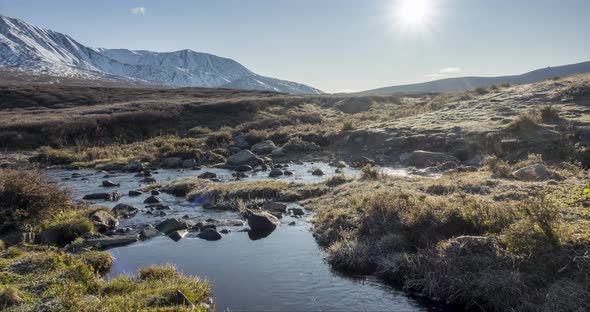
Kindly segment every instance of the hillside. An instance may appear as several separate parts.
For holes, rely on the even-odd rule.
[[[380,88],[366,91],[364,93],[378,94],[383,93],[408,92],[442,92],[463,91],[487,86],[507,84],[526,84],[543,81],[544,80],[559,77],[563,77],[576,74],[590,73],[590,62],[584,62],[575,64],[539,69],[520,75],[493,77],[463,77],[442,79],[428,82],[405,85]]]

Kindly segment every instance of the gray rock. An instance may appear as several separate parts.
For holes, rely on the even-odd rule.
[[[187,159],[182,162],[182,167],[185,168],[192,168],[198,165],[195,159]]]
[[[156,229],[153,225],[149,224],[145,226],[144,227],[140,232],[140,239],[145,240],[146,240],[162,235],[162,233]]]
[[[294,175],[294,172],[292,171],[286,170],[283,172],[285,176],[290,176]]]
[[[300,208],[289,208],[289,211],[292,215],[297,216],[301,216],[305,214],[304,210]]]
[[[217,177],[217,174],[216,174],[212,172],[205,172],[201,174],[198,177],[198,178],[203,179],[212,179]]]
[[[156,183],[157,182],[155,178],[149,177],[147,177],[143,179],[138,182],[143,183],[149,184],[154,183]]]
[[[168,237],[175,241],[179,241],[180,240],[184,237],[185,237],[188,232],[188,230],[178,230],[180,231],[175,231],[169,234],[168,233]]]
[[[98,200],[113,201],[117,201],[121,196],[121,194],[117,192],[112,192],[114,193],[100,193],[88,194],[83,197],[84,200]]]
[[[176,168],[181,167],[183,162],[181,157],[170,157],[162,160],[161,159],[160,165],[161,167],[166,168]]]
[[[130,190],[128,194],[130,197],[134,197],[139,196],[143,194],[143,192],[135,190],[131,190],[131,192]]]
[[[243,150],[238,153],[230,156],[227,160],[227,164],[233,166],[237,166],[246,165],[255,166],[259,165],[263,163],[262,159],[261,159],[249,150]]]
[[[149,197],[144,201],[144,203],[149,204],[159,203],[161,202],[160,198],[154,195],[153,195]]]
[[[152,190],[151,192],[151,196],[152,195],[158,196],[161,195],[161,192],[157,190]]]
[[[252,231],[273,231],[280,223],[279,219],[267,212],[263,211],[250,211],[247,217],[248,223]]]
[[[241,165],[243,166],[239,166],[236,168],[235,169],[236,172],[248,172],[253,171],[253,168],[251,166],[247,165]]]
[[[95,227],[98,232],[104,233],[115,228],[118,225],[119,221],[108,212],[104,210],[97,210],[89,215],[89,218],[93,223]]]
[[[102,186],[105,187],[117,187],[121,185],[110,180],[104,180],[106,181],[102,181]]]
[[[297,224],[295,223],[297,222],[293,221],[288,224],[289,226],[293,226]]]
[[[231,154],[235,154],[239,153],[242,149],[236,146],[232,146],[234,147],[230,147],[229,150]]]
[[[251,151],[256,154],[262,155],[270,153],[277,148],[273,141],[269,140],[267,140],[256,144],[252,146]]]
[[[519,180],[526,181],[541,181],[549,179],[550,174],[546,167],[542,164],[535,164],[520,169],[513,172],[514,177]]]
[[[214,241],[219,240],[222,238],[221,234],[214,229],[210,228],[206,228],[208,229],[202,230],[199,234],[198,232],[197,237],[205,240]]]
[[[223,229],[219,231],[221,234],[229,234],[230,232],[231,231],[227,229]]]
[[[10,246],[11,245],[16,245],[24,243],[31,244],[31,243],[35,243],[36,237],[35,233],[31,232],[20,232],[16,233],[13,233],[1,236],[1,240]],[[40,235],[43,236],[43,232]],[[41,236],[41,242],[43,240]],[[47,244],[50,245],[54,245],[52,244]]]
[[[124,167],[124,171],[131,172],[140,172],[144,170],[144,165],[140,162],[135,161],[137,162],[132,162],[128,164]]]
[[[418,168],[424,168],[434,166],[448,162],[461,163],[458,159],[451,155],[443,153],[423,151],[417,150],[409,154],[403,163],[407,166],[412,166]]]
[[[286,213],[287,211],[287,205],[285,204],[273,202],[266,202],[262,205],[262,209],[265,210],[275,212],[279,212]]]
[[[274,158],[277,158],[284,157],[286,154],[283,148],[277,148],[271,152],[271,156]]]
[[[101,250],[128,245],[135,242],[139,240],[136,235],[124,235],[126,236],[103,237],[104,238],[88,239],[78,243],[74,243],[68,246],[67,251],[72,252],[78,252],[88,250]]]
[[[192,222],[185,220],[175,218],[171,218],[161,222],[155,227],[157,230],[167,235],[175,231],[184,230],[188,230],[191,226],[192,228]]]
[[[324,173],[321,169],[317,168],[319,169],[316,169],[312,171],[312,175],[319,176],[323,176],[324,174]]]
[[[274,168],[270,171],[269,176],[269,177],[273,178],[276,177],[283,175],[283,171],[282,170],[277,168]]]
[[[116,205],[116,206],[112,208],[112,213],[118,218],[130,218],[134,216],[139,212],[138,208],[131,205],[121,203]]]
[[[234,137],[234,140],[235,146],[241,149],[246,149],[250,148],[250,144],[247,141],[245,136],[243,135],[238,135]]]

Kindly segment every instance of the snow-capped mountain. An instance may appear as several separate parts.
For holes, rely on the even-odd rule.
[[[0,15],[0,68],[18,69],[39,74],[61,77],[88,79],[127,80],[136,83],[157,84],[182,87],[220,87],[241,89],[264,90],[296,94],[320,94],[320,90],[298,83],[257,75],[236,61],[209,54],[186,50],[171,52],[134,51],[123,49],[95,49],[84,46],[69,36],[32,25],[20,20]]]

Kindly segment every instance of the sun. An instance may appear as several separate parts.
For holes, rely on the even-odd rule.
[[[393,17],[398,27],[406,30],[418,30],[426,28],[431,24],[435,14],[435,9],[436,11],[434,0],[395,0],[393,8]]]

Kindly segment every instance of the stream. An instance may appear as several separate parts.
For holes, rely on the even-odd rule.
[[[208,241],[197,238],[193,232],[176,242],[168,237],[163,236],[108,250],[115,258],[113,267],[106,278],[112,278],[121,274],[134,275],[140,267],[158,264],[172,264],[183,273],[209,279],[218,311],[229,309],[233,311],[440,311],[440,308],[413,298],[394,288],[388,287],[371,277],[355,277],[345,276],[331,270],[324,260],[325,254],[316,243],[310,230],[310,212],[300,218],[285,215],[281,220],[281,225],[266,238],[252,240],[245,231],[246,226],[218,227],[218,231],[224,229],[231,231],[218,241]],[[140,178],[131,173],[111,174],[105,179],[105,173],[92,170],[47,170],[48,176],[63,186],[71,189],[75,200],[80,200],[85,194],[117,191],[124,195],[116,202],[97,201],[96,204],[111,208],[120,202],[142,208],[146,206],[143,202],[150,194],[133,197],[127,196],[128,191],[141,188]],[[119,228],[132,228],[148,223],[154,225],[166,219],[187,216],[194,222],[209,219],[235,219],[240,217],[235,211],[207,210],[182,198],[162,193],[160,197],[163,204],[171,207],[166,216],[150,215],[140,212],[134,218],[120,220]],[[323,181],[335,175],[335,169],[324,163],[291,164],[288,169],[295,174],[278,178],[280,180],[304,183],[315,183]],[[230,170],[219,169],[186,170],[162,169],[153,174],[158,182],[170,182],[182,177],[196,176],[206,171],[216,173],[221,182],[235,180]],[[268,171],[250,175],[241,181],[268,179]],[[119,188],[105,188],[101,186],[102,181],[107,179],[120,184]],[[348,176],[358,176],[360,171],[345,167],[342,173]],[[403,169],[387,169],[387,174],[398,175],[408,175]],[[322,176],[314,176],[309,172],[318,167],[326,174]],[[72,178],[72,173],[79,173],[80,177]],[[289,207],[298,207],[290,203]]]

